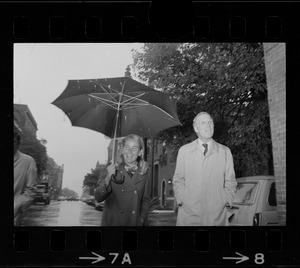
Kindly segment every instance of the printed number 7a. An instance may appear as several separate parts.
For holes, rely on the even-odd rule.
[[[122,264],[126,263],[131,264],[131,260],[129,254],[127,253],[125,253],[122,260],[121,264]],[[111,263],[112,264],[115,262],[119,255],[119,253],[109,253],[109,255],[113,255],[114,257]]]

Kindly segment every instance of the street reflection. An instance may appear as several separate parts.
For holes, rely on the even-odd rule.
[[[97,227],[101,226],[102,212],[95,209],[95,207],[87,204],[81,201],[54,201],[52,200],[49,205],[45,205],[42,203],[31,205],[24,215],[22,219],[22,226],[89,226],[93,226]],[[160,210],[154,210],[149,213],[148,220],[148,226],[176,226],[176,221],[177,213],[170,210],[166,211]]]
[[[96,210],[94,206],[87,205],[87,204],[81,201],[52,201],[49,205],[39,204],[31,205],[24,215],[22,221],[22,226],[100,226],[102,215],[101,211]]]

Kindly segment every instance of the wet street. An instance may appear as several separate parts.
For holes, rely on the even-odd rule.
[[[45,205],[41,203],[34,204],[30,206],[24,215],[22,221],[22,226],[101,226],[102,212],[95,209],[95,207],[87,204],[81,201],[51,201],[49,205]],[[177,214],[172,211],[164,211],[154,210],[149,213],[148,220],[148,226],[176,226],[176,218]]]
[[[177,213],[172,210],[154,210],[150,212],[148,216],[148,226],[176,226]]]
[[[43,203],[39,203],[31,205],[25,214],[22,220],[22,226],[100,226],[102,215],[101,211],[96,210],[94,206],[87,205],[87,204],[81,201],[51,201],[49,205],[44,205]]]

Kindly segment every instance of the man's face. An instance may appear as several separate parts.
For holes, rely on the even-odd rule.
[[[202,114],[197,117],[195,122],[194,125],[194,129],[200,139],[204,142],[208,142],[212,137],[214,133],[214,125],[213,120],[209,114]]]

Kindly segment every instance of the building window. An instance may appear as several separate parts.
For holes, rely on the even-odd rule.
[[[158,148],[157,147],[158,143],[156,139],[153,139],[154,147],[154,152],[157,157],[158,152]]]
[[[159,173],[158,175],[159,168],[157,163],[155,166],[154,164],[154,168],[153,181],[154,179],[153,188],[153,195],[154,197],[158,197],[158,185]]]
[[[149,159],[151,152],[151,139],[147,139],[147,156]]]
[[[274,181],[271,185],[269,192],[268,201],[269,205],[272,206],[277,206],[276,190],[275,183]]]

